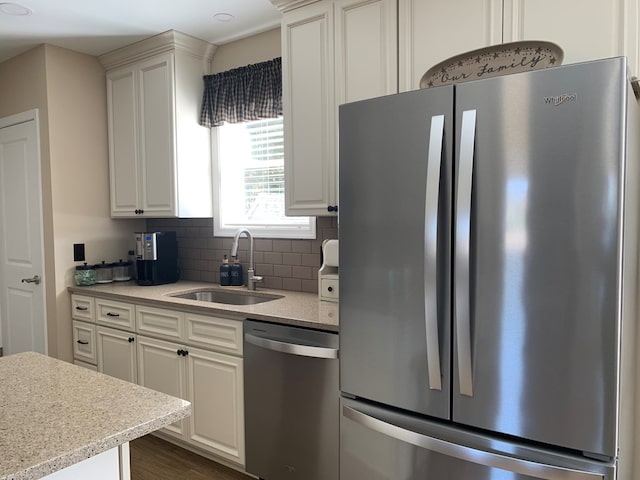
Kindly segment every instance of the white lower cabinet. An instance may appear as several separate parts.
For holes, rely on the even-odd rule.
[[[208,351],[143,336],[138,336],[138,380],[140,385],[174,396],[189,400],[192,404],[192,416],[165,428],[163,432],[204,450],[244,466],[244,424],[242,359],[228,355]]]
[[[184,351],[183,347],[173,343],[154,339],[139,335],[137,348],[138,360],[138,380],[140,385],[186,400],[186,384],[184,360],[180,352]],[[188,438],[186,434],[186,418],[165,427],[162,431],[173,436],[184,440]]]
[[[244,414],[243,359],[232,356],[189,347],[186,357],[187,381],[187,400],[191,401],[193,412],[189,420],[189,439],[192,444],[226,459],[244,465],[245,461],[244,440]]]
[[[97,363],[98,371],[102,373],[134,383],[137,383],[137,359],[135,341],[136,343],[136,334],[105,327],[96,327],[97,353]]]
[[[161,432],[195,449],[243,467],[245,463],[242,320],[141,305],[73,294],[72,301],[74,352],[74,363],[125,380],[177,397],[190,401],[192,405],[192,416],[163,428]]]

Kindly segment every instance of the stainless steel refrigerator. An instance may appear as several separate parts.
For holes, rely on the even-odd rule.
[[[340,382],[342,394],[340,456],[341,480],[579,480],[640,478],[633,472],[638,280],[638,110],[624,58],[614,58],[405,93],[342,105],[339,112],[340,186]]]

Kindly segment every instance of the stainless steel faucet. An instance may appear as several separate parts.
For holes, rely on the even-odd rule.
[[[255,276],[254,263],[254,256],[253,237],[251,233],[248,229],[239,229],[235,234],[231,251],[231,257],[236,257],[239,243],[240,236],[244,233],[249,240],[249,264],[247,272],[247,288],[250,290],[256,290],[256,284],[262,281],[262,276]]]

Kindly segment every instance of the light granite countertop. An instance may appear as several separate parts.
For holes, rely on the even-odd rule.
[[[169,308],[205,314],[218,314],[241,320],[247,318],[335,332],[339,331],[338,304],[319,300],[316,294],[258,288],[256,295],[266,294],[282,296],[281,298],[253,305],[234,305],[199,301],[172,297],[173,294],[208,288],[247,292],[246,287],[221,287],[216,284],[203,282],[183,281],[167,285],[141,286],[132,281],[85,286],[70,286],[69,291],[74,293],[163,308]]]
[[[192,409],[189,402],[33,352],[27,352],[0,358],[0,383],[2,390],[0,397],[0,480],[38,479],[161,428],[189,415]]]

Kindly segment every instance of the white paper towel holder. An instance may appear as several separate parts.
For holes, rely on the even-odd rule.
[[[339,268],[338,245],[338,240],[324,240],[322,244],[323,262],[318,274],[318,290],[320,300],[335,302],[339,302]]]

